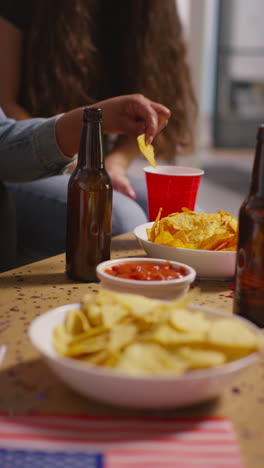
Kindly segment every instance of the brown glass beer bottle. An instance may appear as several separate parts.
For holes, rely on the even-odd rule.
[[[249,192],[239,211],[239,233],[235,283],[234,310],[235,313],[250,320],[259,326],[264,328],[264,124],[258,127],[256,150]]]
[[[75,280],[87,282],[96,280],[96,268],[97,264],[110,258],[110,251],[112,224],[112,187],[111,180],[106,171],[104,165],[102,126],[102,113],[101,109],[91,107],[84,109],[83,118],[83,124],[77,165],[69,180],[68,189],[67,220],[66,253],[66,271],[69,277]]]

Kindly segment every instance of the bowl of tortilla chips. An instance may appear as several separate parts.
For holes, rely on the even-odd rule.
[[[234,278],[235,273],[238,224],[237,219],[231,214],[221,210],[216,213],[207,213],[192,211],[184,207],[180,213],[173,213],[166,217],[161,218],[161,209],[155,222],[146,223],[135,228],[134,233],[140,245],[150,257],[159,258],[181,262],[189,265],[196,270],[197,278],[224,279]]]
[[[115,405],[136,408],[166,408],[190,405],[216,397],[237,374],[255,362],[260,356],[263,338],[261,330],[256,326],[242,318],[211,309],[191,308],[189,300],[193,300],[194,289],[178,301],[165,302],[132,294],[119,293],[101,288],[97,294],[86,294],[79,303],[65,305],[51,310],[34,319],[29,329],[29,335],[32,342],[56,375],[72,389],[84,396]]]

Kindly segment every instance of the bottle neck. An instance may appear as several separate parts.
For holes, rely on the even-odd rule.
[[[254,162],[251,180],[250,188],[249,192],[250,196],[254,195],[260,197],[260,198],[264,198],[264,141],[258,140],[257,142]]]
[[[79,151],[78,156],[78,167],[85,169],[97,170],[105,168],[104,167],[103,138],[102,125],[102,121],[93,121],[83,122]]]

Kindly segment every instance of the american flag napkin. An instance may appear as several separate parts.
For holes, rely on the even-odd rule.
[[[43,415],[12,416],[5,414],[0,414],[0,468],[7,468],[245,468],[232,425],[229,420],[220,418],[204,419],[198,418],[186,419],[155,417],[131,417]]]

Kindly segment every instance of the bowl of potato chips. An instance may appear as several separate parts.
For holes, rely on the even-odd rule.
[[[196,270],[197,277],[201,278],[220,279],[226,279],[234,277],[235,273],[237,242],[238,222],[234,216],[224,211],[220,210],[216,213],[206,213],[193,211],[183,208],[181,213],[173,213],[167,217],[161,218],[161,210],[155,222],[146,223],[135,228],[134,233],[140,245],[150,257],[159,258],[181,262],[189,265]]]
[[[88,294],[83,297],[80,303],[70,304],[53,309],[36,318],[29,327],[29,336],[32,343],[41,354],[55,374],[71,388],[81,395],[107,403],[134,408],[170,408],[191,405],[216,397],[235,376],[258,360],[263,343],[263,336],[260,329],[244,319],[218,311],[189,307],[191,302],[195,289],[177,301],[165,302],[136,295],[118,293],[102,288],[97,294]]]
[[[158,299],[168,300],[175,299],[186,293],[189,289],[191,284],[195,279],[196,273],[192,267],[178,262],[161,259],[136,257],[129,257],[109,260],[99,264],[96,269],[97,275],[100,280],[103,287],[118,292],[123,292],[136,294],[140,294],[147,297]]]

